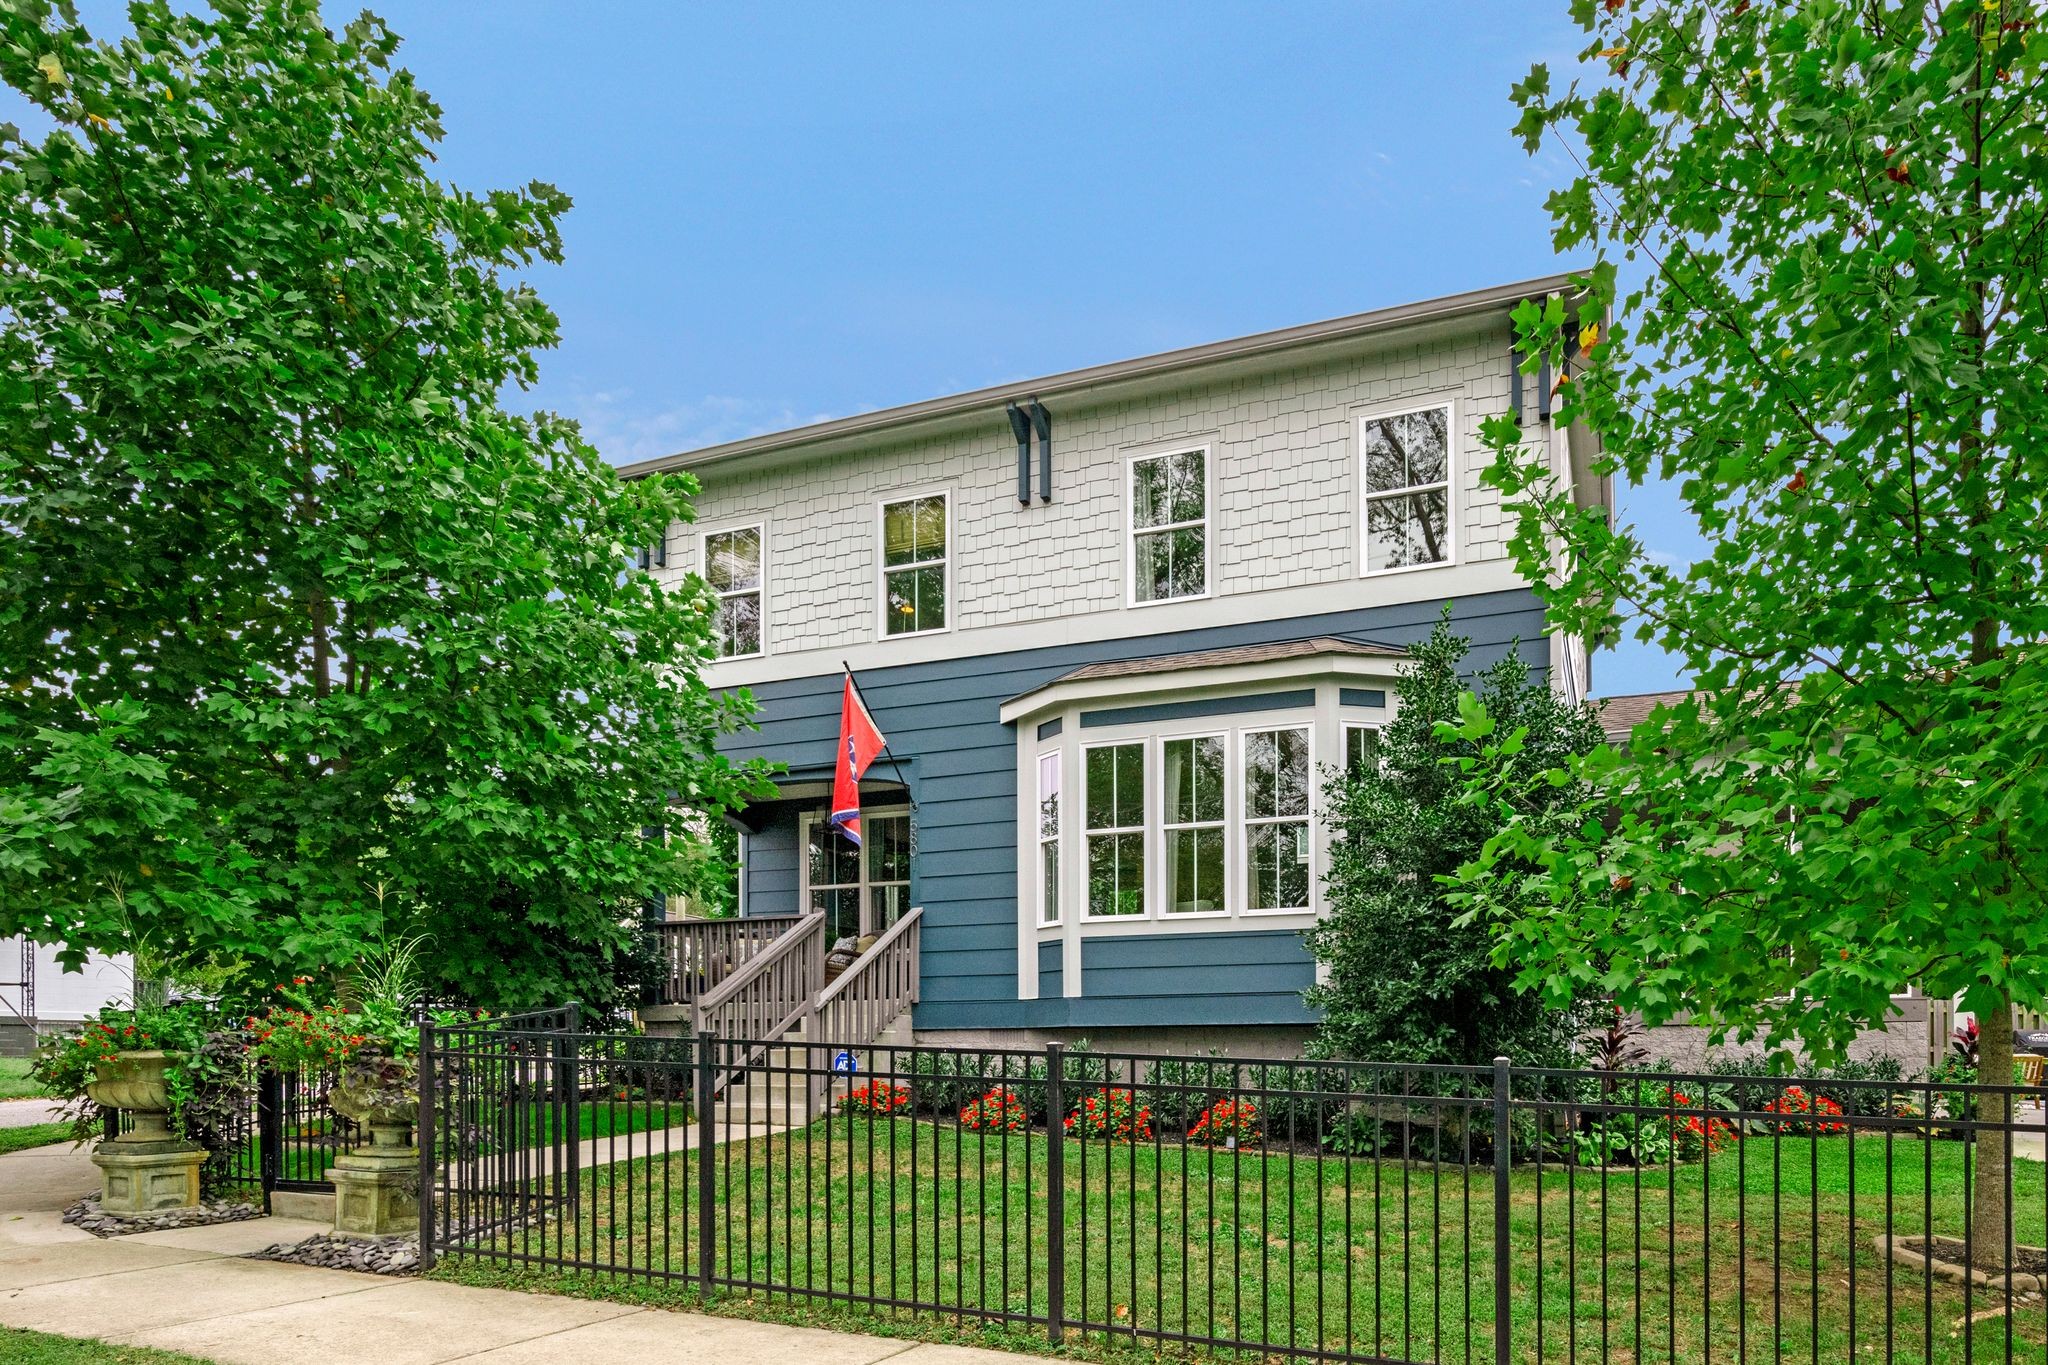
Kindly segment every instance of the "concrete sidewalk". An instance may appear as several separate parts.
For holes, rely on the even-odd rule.
[[[336,1364],[417,1365],[448,1361],[547,1362],[629,1358],[646,1365],[757,1365],[801,1359],[808,1365],[1000,1365],[1018,1358],[1007,1354],[595,1302],[238,1259],[241,1253],[326,1230],[323,1224],[278,1218],[101,1240],[60,1223],[60,1210],[99,1185],[86,1151],[59,1145],[0,1156],[0,1325],[176,1350],[219,1361],[267,1365],[281,1359],[312,1358]]]

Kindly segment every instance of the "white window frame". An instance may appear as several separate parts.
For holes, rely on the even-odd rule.
[[[1067,870],[1066,828],[1069,794],[1065,771],[1065,750],[1056,746],[1037,753],[1034,769],[1037,801],[1033,805],[1031,827],[1036,833],[1034,875],[1036,917],[1033,926],[1040,929],[1059,927],[1064,922],[1067,898],[1063,885]],[[1052,834],[1047,837],[1042,826],[1046,765],[1052,763],[1058,782],[1058,809]],[[1052,914],[1047,917],[1045,904],[1046,884],[1044,858],[1047,845],[1052,848],[1055,859]]]
[[[1385,727],[1384,723],[1373,723],[1353,721],[1345,721],[1342,725],[1342,760],[1346,777],[1350,772],[1350,743],[1352,733],[1360,731],[1370,732],[1383,739]],[[1384,754],[1379,754],[1376,759],[1376,766],[1384,767]]]
[[[799,862],[799,915],[810,913],[813,888],[809,860],[809,842],[814,828],[829,821],[828,812],[804,811],[800,820],[797,854]],[[877,886],[904,885],[908,899],[909,878],[901,883],[890,881],[875,882],[870,876],[869,861],[870,848],[865,840],[858,850],[859,880],[855,884],[835,883],[829,884],[842,889],[849,885],[857,886],[863,913],[869,908],[871,891]],[[862,809],[863,818],[912,817],[910,806],[890,806]],[[912,857],[915,860],[915,835],[913,830]],[[843,837],[833,830],[832,837]]]
[[[1126,456],[1123,484],[1123,512],[1125,551],[1126,606],[1134,608],[1149,608],[1210,598],[1215,592],[1215,545],[1213,512],[1215,503],[1215,443],[1208,439],[1153,446]],[[1156,527],[1138,528],[1135,524],[1135,464],[1199,452],[1203,458],[1203,516],[1198,520],[1170,523]],[[1204,567],[1203,590],[1198,593],[1147,600],[1136,597],[1136,547],[1141,536],[1154,536],[1199,526],[1204,532]]]
[[[954,566],[956,541],[951,487],[935,487],[898,492],[876,499],[874,513],[875,578],[874,587],[877,640],[883,642],[922,638],[950,633],[957,618]],[[938,560],[893,566],[886,565],[885,538],[885,517],[887,508],[930,498],[939,498],[944,508],[946,534],[944,555]],[[929,566],[933,561],[941,565],[946,601],[943,625],[915,631],[888,632],[888,573]]]
[[[1299,917],[1317,912],[1319,883],[1316,853],[1319,823],[1315,754],[1315,725],[1310,719],[1298,721],[1251,722],[1235,729],[1235,791],[1238,807],[1235,823],[1240,853],[1234,887],[1237,895],[1236,910],[1241,918]],[[1249,736],[1295,730],[1304,735],[1309,759],[1306,812],[1302,815],[1252,816],[1243,807],[1247,768],[1245,749]],[[1254,825],[1274,825],[1303,823],[1309,852],[1307,902],[1304,906],[1256,908],[1251,906],[1251,884],[1250,831]]]
[[[1077,748],[1080,755],[1081,797],[1078,807],[1078,856],[1068,859],[1080,888],[1077,912],[1081,923],[1138,923],[1156,918],[1157,853],[1153,847],[1157,831],[1153,816],[1157,809],[1155,740],[1151,737],[1130,736],[1083,743]],[[1093,827],[1089,823],[1088,803],[1088,754],[1095,749],[1137,747],[1141,757],[1141,820],[1138,826]],[[1089,840],[1096,835],[1124,835],[1133,833],[1139,834],[1144,885],[1139,911],[1134,914],[1094,913],[1088,890]]]
[[[719,654],[717,660],[758,658],[768,653],[768,615],[767,611],[768,561],[768,539],[766,521],[710,528],[700,531],[697,548],[699,576],[721,604],[727,597],[747,595],[749,591],[759,599],[757,648],[749,653]],[[759,550],[758,584],[753,590],[721,591],[711,585],[709,574],[709,539],[751,530],[757,535]]]
[[[1155,734],[1148,743],[1156,750],[1157,804],[1147,806],[1148,825],[1155,825],[1147,839],[1156,839],[1158,875],[1157,894],[1148,897],[1156,909],[1156,918],[1176,922],[1228,918],[1237,907],[1233,892],[1233,869],[1237,862],[1238,823],[1241,807],[1236,797],[1237,780],[1233,756],[1232,730],[1209,730]],[[1223,753],[1223,813],[1220,821],[1173,822],[1168,820],[1165,749],[1168,743],[1206,740],[1218,740]],[[1224,849],[1220,908],[1208,911],[1177,911],[1171,905],[1171,865],[1166,852],[1169,832],[1221,828]],[[1156,822],[1148,820],[1155,809],[1158,817]]]
[[[1373,577],[1448,568],[1458,563],[1458,506],[1457,487],[1460,467],[1457,399],[1449,396],[1411,403],[1356,413],[1353,429],[1353,468],[1357,482],[1358,549],[1360,577]],[[1446,411],[1445,479],[1439,483],[1421,484],[1376,491],[1370,489],[1365,463],[1364,427],[1369,423],[1439,409]],[[1433,491],[1442,488],[1446,499],[1445,557],[1429,563],[1376,568],[1370,564],[1369,508],[1372,502],[1415,493]]]

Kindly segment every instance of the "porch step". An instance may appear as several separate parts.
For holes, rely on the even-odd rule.
[[[797,1124],[828,1114],[852,1088],[864,1084],[873,1067],[873,1051],[911,1045],[910,1010],[904,1009],[869,1046],[851,1049],[856,1066],[851,1076],[835,1075],[814,1107],[808,1093],[813,1072],[831,1066],[835,1056],[811,1055],[804,1026],[793,1029],[782,1041],[766,1049],[760,1071],[753,1072],[730,1092],[732,1119],[776,1126]]]

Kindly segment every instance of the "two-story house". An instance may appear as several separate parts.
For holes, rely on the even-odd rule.
[[[1588,505],[1605,503],[1585,435],[1552,427],[1550,385],[1516,371],[1509,309],[1568,286],[1558,275],[934,399],[643,462],[623,474],[687,468],[702,482],[698,519],[646,557],[657,574],[702,573],[716,592],[722,658],[706,675],[711,685],[752,689],[760,728],[731,740],[730,752],[786,764],[778,798],[744,811],[743,916],[823,915],[823,941],[876,938],[919,907],[912,1022],[919,1040],[1009,1032],[1157,1041],[1289,1045],[1314,1021],[1301,998],[1315,971],[1299,935],[1320,913],[1330,832],[1321,815],[1327,776],[1370,753],[1408,643],[1425,635],[1448,603],[1480,666],[1514,647],[1573,697],[1586,694],[1587,662],[1577,643],[1548,635],[1538,603],[1509,560],[1501,499],[1481,482],[1480,421],[1513,410]],[[890,747],[863,786],[864,846],[856,848],[826,823],[844,668],[851,668]]]

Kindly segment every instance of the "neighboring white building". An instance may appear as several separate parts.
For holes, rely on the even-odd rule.
[[[33,943],[19,936],[0,940],[0,1055],[28,1055],[41,1031],[68,1029],[107,1005],[127,1001],[132,987],[132,966],[129,958],[90,953],[81,971],[67,972],[58,961],[59,946]]]

